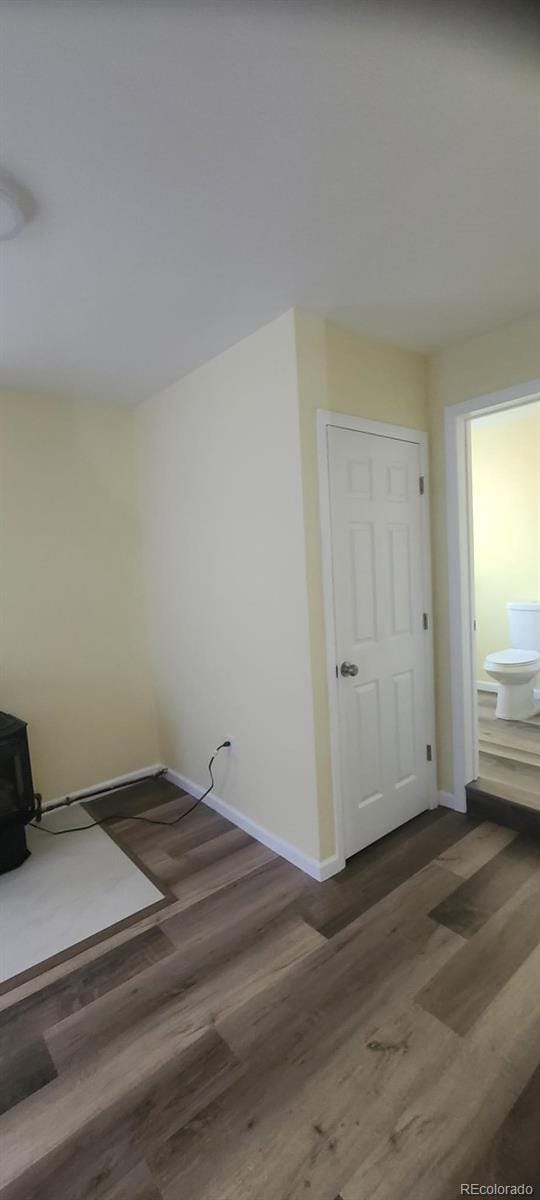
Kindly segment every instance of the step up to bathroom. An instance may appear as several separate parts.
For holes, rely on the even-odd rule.
[[[474,818],[493,821],[517,830],[540,836],[540,767],[537,779],[531,778],[530,786],[523,787],[506,780],[481,775],[466,786],[467,804],[467,812]]]
[[[480,690],[478,694],[478,725],[479,775],[467,787],[467,809],[472,816],[491,820],[518,830],[540,835],[540,711],[535,686],[540,679],[540,604],[535,602],[507,602],[507,610],[511,647],[488,655],[483,667],[497,684],[496,692]]]

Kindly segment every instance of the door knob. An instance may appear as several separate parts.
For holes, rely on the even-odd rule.
[[[356,676],[359,669],[357,665],[353,663],[344,662],[341,663],[340,670],[342,676]]]

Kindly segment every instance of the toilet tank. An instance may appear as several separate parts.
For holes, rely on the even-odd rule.
[[[511,643],[512,648],[535,651],[540,653],[540,603],[509,602],[507,606]]]

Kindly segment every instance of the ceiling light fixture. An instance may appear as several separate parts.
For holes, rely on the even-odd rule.
[[[23,211],[18,202],[12,194],[6,190],[4,186],[0,186],[0,241],[5,241],[14,238],[19,232],[25,224],[25,216]]]

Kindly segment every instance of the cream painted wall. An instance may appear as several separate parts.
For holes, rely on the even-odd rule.
[[[146,561],[164,760],[180,773],[202,785],[207,783],[207,763],[213,748],[229,734],[234,740],[233,752],[220,755],[215,772],[217,794],[249,818],[305,854],[320,859],[316,787],[315,754],[308,631],[294,316],[289,312],[141,406],[138,412],[141,458]]]
[[[160,761],[158,738],[143,611],[139,521],[135,467],[134,418],[131,411],[112,406],[82,406],[68,399],[0,392],[0,561],[1,583],[0,675],[1,707],[28,720],[35,785],[48,799]]]
[[[331,790],[328,705],[324,649],[324,627],[321,570],[315,413],[318,407],[430,431],[431,467],[432,547],[434,578],[434,628],[436,667],[438,779],[441,790],[452,792],[452,758],[448,636],[447,557],[445,489],[444,407],[530,380],[540,375],[540,325],[534,316],[450,348],[428,359],[422,355],[364,337],[310,314],[296,313],[299,397],[311,651],[319,807],[323,853],[330,853],[334,842]]]
[[[540,373],[540,323],[537,317],[530,317],[446,349],[431,358],[429,370],[433,554],[435,600],[435,638],[439,785],[442,790],[452,793],[453,783],[452,760],[452,717],[449,664],[448,587],[445,478],[444,407],[526,382],[538,377]]]
[[[490,680],[482,665],[487,654],[511,646],[506,607],[507,601],[540,602],[540,401],[478,418],[471,423],[471,442],[476,614],[477,626],[477,679]]]
[[[204,783],[209,752],[228,733],[237,746],[217,772],[217,792],[255,821],[314,858],[329,858],[334,851],[321,569],[315,413],[322,408],[431,431],[439,786],[452,790],[443,421],[444,406],[528,380],[540,373],[539,323],[530,319],[449,349],[427,361],[422,355],[358,335],[315,316],[288,313],[142,406],[135,414],[112,406],[87,407],[51,397],[0,394],[0,566],[2,574],[1,706],[29,718],[36,782],[47,798],[162,759],[190,778]],[[147,648],[134,465],[134,423],[138,428],[145,537],[145,560],[162,744],[159,750]]]
[[[428,363],[422,355],[358,335],[314,316],[288,313],[133,412],[111,406],[87,407],[53,397],[0,394],[0,568],[2,573],[1,704],[29,719],[36,784],[47,798],[163,759],[187,777],[204,783],[209,752],[226,734],[235,738],[234,752],[217,768],[217,793],[256,822],[305,853],[324,860],[334,852],[321,569],[315,413],[318,407],[431,431],[439,783],[443,791],[452,789],[443,420],[444,406],[531,379],[540,373],[539,323],[529,319],[440,353]],[[147,587],[162,744],[159,750],[146,636],[134,459],[134,424],[139,437]]]
[[[388,343],[365,337],[318,317],[296,312],[295,317],[305,525],[306,565],[308,584],[310,644],[317,764],[318,797],[322,856],[330,855],[334,851],[335,840],[332,795],[328,699],[325,648],[325,634],[321,563],[316,411],[320,408],[422,430],[427,430],[427,362],[424,356]]]

